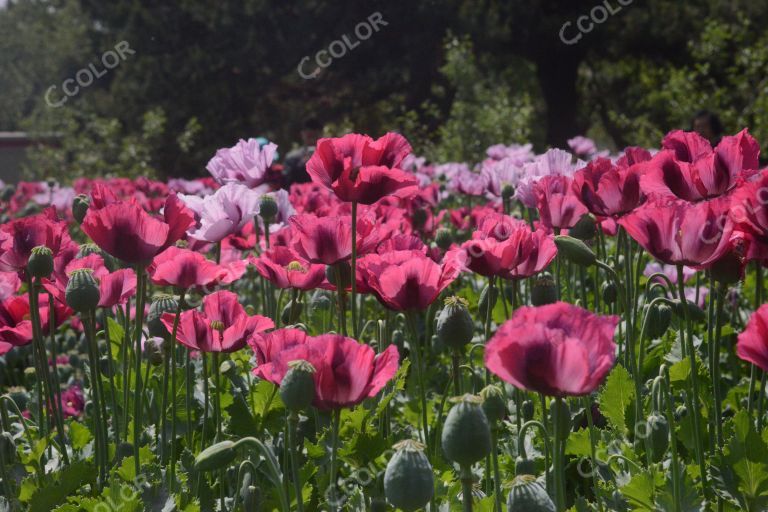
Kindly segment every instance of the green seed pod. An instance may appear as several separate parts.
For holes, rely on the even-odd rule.
[[[261,495],[259,489],[254,485],[249,485],[242,492],[242,496],[243,512],[256,512],[261,510]]]
[[[278,206],[274,198],[270,195],[263,195],[260,200],[260,208],[259,213],[263,220],[267,223],[271,223],[277,215],[279,211]]]
[[[15,194],[16,190],[15,186],[11,185],[8,185],[3,188],[1,193],[0,196],[0,200],[7,202],[11,200]]]
[[[173,296],[165,294],[161,294],[154,297],[149,309],[147,316],[147,323],[149,332],[151,336],[160,337],[165,337],[170,334],[161,320],[162,314],[169,313],[175,314],[178,309],[178,302]]]
[[[453,243],[453,236],[450,230],[443,228],[439,228],[436,232],[435,238],[435,242],[438,247],[443,250],[448,250]]]
[[[610,281],[605,281],[601,286],[601,293],[603,300],[606,304],[611,304],[615,303],[618,297],[618,293],[617,288],[614,282]]]
[[[691,320],[697,322],[701,322],[705,320],[706,314],[699,306],[694,303],[690,301],[686,300],[685,305],[686,303],[689,316]],[[685,312],[682,301],[676,299],[674,302],[675,315],[676,314],[678,318],[683,319]]]
[[[482,408],[489,422],[493,426],[504,419],[507,415],[507,406],[503,391],[499,386],[493,385],[489,385],[481,390],[479,394],[483,401]]]
[[[78,194],[74,199],[72,205],[72,212],[74,218],[78,224],[82,224],[90,205],[90,199],[87,195],[83,194]]]
[[[545,488],[534,475],[519,475],[513,480],[512,485],[507,501],[507,508],[508,512],[556,512],[555,504],[549,496]]]
[[[67,305],[74,310],[82,313],[94,310],[98,305],[100,298],[100,292],[98,284],[93,276],[93,270],[88,268],[83,268],[72,271],[65,292],[65,298]]]
[[[384,477],[384,487],[387,500],[394,506],[407,512],[413,511],[425,507],[432,497],[434,488],[434,480],[433,469],[424,453],[422,444],[412,440],[405,440],[393,445],[396,451],[387,464]]]
[[[300,319],[302,313],[304,309],[304,303],[297,300],[295,301],[292,299],[285,305],[281,313],[281,320],[284,325],[292,325],[297,323]]]
[[[77,258],[82,258],[88,256],[92,254],[103,255],[102,251],[96,244],[90,243],[86,243],[80,245],[78,249]]]
[[[568,232],[571,237],[584,241],[593,239],[596,234],[596,222],[594,217],[590,214],[584,214],[580,219]]]
[[[646,323],[647,336],[651,339],[655,339],[660,337],[666,332],[670,325],[672,314],[672,310],[667,304],[658,304],[644,306],[644,310],[648,316]]]
[[[552,418],[558,417],[558,424],[553,426],[553,427],[559,430],[557,432],[562,440],[570,433],[572,425],[570,408],[565,400],[552,400],[550,403],[550,414]],[[558,404],[560,405],[558,410]],[[559,415],[555,415],[559,413]]]
[[[326,266],[326,280],[337,288],[345,289],[351,287],[351,268],[349,262],[340,262],[332,266]],[[337,282],[339,278],[341,281],[341,287]]]
[[[194,462],[194,468],[198,471],[210,471],[222,468],[230,464],[237,457],[237,447],[235,443],[229,440],[225,440],[211,446],[202,451],[196,458]]]
[[[315,368],[308,362],[304,360],[297,360],[287,363],[290,368],[282,380],[279,391],[282,399],[287,409],[293,412],[297,412],[308,408],[311,404],[315,395],[315,386],[313,374],[315,373]]]
[[[16,446],[12,435],[8,432],[4,431],[0,436],[0,456],[3,460],[4,464],[9,465],[15,460],[16,456]]]
[[[670,428],[667,420],[664,416],[657,414],[651,414],[648,418],[646,424],[646,448],[649,452],[654,462],[660,462],[665,456],[669,443]]]
[[[491,447],[491,436],[488,421],[480,405],[481,401],[479,397],[468,394],[452,400],[457,401],[449,412],[445,420],[441,440],[443,449],[448,459],[462,466],[468,466],[480,460],[490,453]]]
[[[505,183],[502,188],[501,192],[501,196],[503,200],[508,200],[513,197],[515,193],[515,189],[511,184]]]
[[[108,356],[104,356],[99,359],[99,365],[101,374],[108,378],[112,376],[112,367],[110,364],[110,360]]]
[[[144,354],[146,358],[152,365],[157,366],[161,365],[163,362],[163,342],[161,338],[151,337],[144,342]]]
[[[525,457],[518,456],[515,461],[515,475],[534,475],[536,472],[536,465],[534,461]]]
[[[480,296],[478,306],[478,311],[480,316],[480,320],[484,323],[486,322],[488,309],[489,297],[490,299],[490,307],[492,311],[496,304],[499,296],[499,291],[497,287],[490,288],[487,284],[483,289]],[[489,288],[491,291],[489,294]]]
[[[445,306],[441,311],[437,319],[436,335],[439,341],[449,347],[455,350],[463,350],[466,345],[471,342],[474,331],[474,323],[470,314],[467,308],[468,302],[462,298],[453,296],[445,299]]]
[[[555,243],[558,250],[558,254],[577,265],[584,266],[592,266],[597,260],[596,256],[592,250],[581,240],[565,235],[559,235],[555,237]]]
[[[9,388],[8,394],[10,397],[16,404],[21,411],[23,411],[28,408],[30,397],[29,393],[22,387],[15,387],[13,388]]]
[[[547,272],[543,272],[533,278],[533,285],[531,289],[531,304],[535,306],[540,306],[553,303],[558,300],[558,292],[556,283],[551,274]]]
[[[417,230],[423,228],[428,218],[428,214],[427,214],[426,210],[419,208],[415,208],[411,216],[411,220],[413,228]]]
[[[529,400],[524,400],[521,405],[521,411],[522,419],[526,422],[532,420],[534,415],[535,407],[533,401]]]
[[[45,278],[50,276],[54,269],[53,253],[52,253],[51,249],[45,246],[37,246],[32,249],[27,265],[27,270],[30,276],[37,278]]]
[[[313,311],[326,311],[330,310],[332,306],[332,302],[330,298],[325,291],[321,290],[316,290],[313,295],[311,299],[310,305]]]

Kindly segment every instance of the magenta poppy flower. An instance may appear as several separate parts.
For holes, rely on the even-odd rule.
[[[556,175],[542,177],[534,186],[534,191],[536,198],[536,206],[540,215],[541,223],[548,228],[558,230],[573,227],[588,210],[572,189],[572,177]]]
[[[312,364],[316,371],[313,375],[315,383],[315,394],[313,405],[321,410],[333,410],[357,405],[366,399],[374,397],[395,375],[399,366],[399,355],[395,345],[391,345],[377,356],[371,347],[341,335],[329,334],[312,337],[298,329],[281,329],[255,338],[253,344],[257,359],[258,365],[254,370],[254,374],[279,386],[288,370],[290,361],[305,360]]]
[[[642,188],[649,194],[657,194],[695,202],[724,195],[738,185],[740,179],[746,179],[758,169],[759,147],[753,137],[744,130],[737,135],[724,137],[713,150],[707,141],[695,134],[676,131],[671,133],[664,139],[662,151],[646,164],[647,169],[641,179]]]
[[[501,265],[504,269],[503,278],[510,279],[520,279],[527,278],[539,273],[549,266],[557,254],[557,248],[552,235],[541,229],[533,231],[524,223],[516,227],[515,231],[511,234],[502,255]]]
[[[147,213],[135,200],[114,202],[106,205],[102,208],[90,207],[81,226],[84,232],[105,252],[125,262],[132,264],[148,264],[151,259],[180,239],[194,222],[194,216],[174,193],[166,198],[162,220]]]
[[[596,390],[614,365],[616,348],[613,338],[620,317],[596,315],[582,308],[562,302],[537,307],[524,306],[518,309],[509,320],[502,325],[485,347],[485,366],[504,381],[522,389],[557,397],[586,395]]]
[[[736,348],[736,353],[738,357],[759,367],[764,371],[768,371],[768,304],[764,304],[751,315],[745,329],[738,336]]]
[[[148,268],[151,279],[154,284],[161,286],[172,286],[182,290],[205,288],[223,284],[229,284],[242,277],[245,271],[245,266],[241,265],[237,272],[233,273],[229,268],[209,260],[199,253],[191,250],[172,246],[156,256]]]
[[[406,197],[418,192],[417,181],[414,175],[399,168],[403,160],[411,151],[411,147],[405,138],[395,133],[388,133],[375,141],[367,135],[349,134],[339,138],[323,138],[318,140],[316,150],[307,164],[307,171],[314,182],[331,190],[343,201],[371,204],[388,195]]]
[[[631,237],[660,262],[675,265],[686,265],[698,269],[702,269],[722,257],[729,248],[729,243],[734,225],[728,217],[729,202],[727,198],[723,198],[694,204],[679,200],[664,202],[654,200],[646,203],[618,221]]]
[[[85,408],[85,400],[82,388],[77,384],[71,384],[66,390],[61,393],[62,410],[65,418],[73,417],[74,418],[79,418],[82,414]]]
[[[14,347],[26,345],[32,341],[32,323],[30,317],[29,295],[25,294],[21,296],[16,296],[0,302],[0,355],[5,354]],[[49,304],[48,297],[44,294],[39,294],[39,305],[40,323],[42,332],[47,333],[49,324]],[[55,301],[54,308],[55,327],[59,326],[71,315],[71,311],[61,303]]]
[[[191,310],[183,312],[180,316],[177,333],[177,338],[179,342],[191,349],[206,352],[234,352],[244,347],[249,337],[274,327],[274,323],[268,318],[258,315],[249,316],[239,302],[236,294],[230,291],[222,290],[206,296],[203,300],[203,311]],[[175,313],[165,313],[161,319],[168,332],[172,332],[175,318]]]
[[[277,150],[277,144],[269,143],[262,146],[258,140],[251,138],[246,141],[241,139],[234,147],[219,149],[214,156],[208,163],[206,168],[216,181],[222,184],[233,182],[242,184],[252,188],[262,184],[273,161]]]
[[[768,170],[762,170],[755,180],[743,184],[734,191],[729,211],[729,216],[735,225],[735,229],[744,233],[749,240],[746,256],[748,260],[755,260],[764,261],[768,260]]]
[[[389,308],[397,311],[424,310],[437,299],[440,294],[459,274],[462,267],[462,255],[457,251],[449,251],[442,263],[438,263],[419,251],[397,251],[383,254],[369,254],[358,260],[357,271],[358,280],[372,290],[382,304]]]
[[[49,208],[42,213],[32,216],[15,219],[0,226],[0,272],[16,272],[23,277],[32,249],[38,246],[45,246],[52,250],[54,257],[66,247],[74,245],[69,235],[66,222],[57,221],[55,210]]]
[[[624,215],[641,204],[645,197],[640,188],[640,173],[638,167],[621,168],[613,165],[608,158],[597,158],[575,173],[572,186],[575,194],[593,215],[606,217]]]
[[[288,247],[282,247],[278,246],[264,252],[258,258],[254,258],[252,262],[259,274],[279,288],[290,288],[307,291],[319,287],[325,278],[325,266],[321,264],[314,264],[301,257]]]
[[[309,214],[294,215],[289,221],[294,235],[292,247],[301,257],[313,263],[332,265],[351,258],[351,216],[321,217]],[[362,215],[357,220],[357,254],[364,254],[373,250],[383,238],[376,226],[368,216]]]
[[[0,301],[4,300],[14,295],[21,287],[21,281],[19,278],[17,273],[13,272],[0,272]]]
[[[70,273],[77,269],[88,268],[94,271],[93,275],[99,285],[100,299],[97,307],[109,308],[126,303],[129,298],[135,296],[137,287],[137,280],[135,272],[131,269],[120,269],[111,273],[107,268],[102,257],[97,254],[91,254],[82,258],[72,260],[68,262],[63,272],[54,272],[50,279],[42,281],[44,288],[55,297],[58,302],[65,304],[65,292]]]

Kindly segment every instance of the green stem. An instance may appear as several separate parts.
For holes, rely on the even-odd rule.
[[[454,385],[454,390],[455,396],[462,396],[461,373],[461,353],[459,349],[454,349],[452,353],[452,369]]]
[[[332,511],[338,510],[337,493],[337,455],[339,439],[340,417],[340,409],[337,409],[332,412],[331,429],[332,439],[329,478],[329,491],[327,495],[332,502],[329,504]]]
[[[304,506],[303,502],[302,483],[300,477],[298,457],[297,451],[302,449],[298,446],[297,429],[299,418],[297,412],[291,411],[288,416],[287,420],[288,426],[288,439],[289,453],[293,482],[297,505],[296,511],[303,512]]]
[[[137,265],[136,269],[137,281],[137,291],[134,339],[135,353],[135,371],[134,408],[133,429],[134,467],[137,476],[141,471],[140,448],[140,438],[142,430],[143,403],[142,379],[141,375],[142,355],[142,334],[144,310],[144,303],[146,291],[146,274],[143,266]],[[125,313],[129,316],[129,311]]]
[[[427,404],[425,386],[423,373],[422,358],[420,351],[420,346],[414,313],[408,312],[406,315],[408,325],[411,332],[411,353],[413,354],[417,375],[417,380],[419,391],[420,405],[422,421],[422,427],[424,435],[424,442],[426,446],[426,453],[431,456],[428,418],[427,409]]]
[[[358,206],[356,201],[352,201],[351,208],[351,286],[351,298],[350,303],[351,317],[353,333],[353,337],[357,340],[358,334],[357,307],[356,270],[357,255],[356,240],[357,207]]]
[[[553,446],[554,486],[555,502],[557,512],[563,512],[565,509],[565,493],[564,464],[562,446],[564,442],[560,430],[560,416],[562,412],[561,404],[563,398],[555,398],[556,404],[553,408],[553,431],[554,435]]]
[[[603,505],[599,495],[599,490],[597,476],[597,469],[596,444],[594,423],[592,415],[592,404],[589,396],[584,396],[584,403],[586,414],[589,431],[590,443],[590,450],[592,469],[591,473],[593,486],[593,490],[598,507],[600,512],[603,512]]]
[[[699,397],[696,353],[693,341],[692,325],[684,290],[683,264],[677,265],[678,277],[679,297],[683,307],[685,330],[681,330],[681,336],[687,344],[690,363],[690,374],[692,395],[690,408],[693,416],[694,438],[697,462],[700,467],[702,483],[703,489],[708,490],[706,468],[702,443],[700,402]]]
[[[671,471],[673,483],[674,507],[674,512],[680,512],[681,508],[680,497],[681,482],[680,481],[678,456],[677,445],[677,436],[675,430],[675,419],[673,411],[673,400],[668,368],[665,364],[662,369],[664,384],[664,391],[666,406],[666,413],[670,428],[671,452],[672,457],[671,466]]]
[[[473,477],[470,465],[461,465],[460,470],[460,476],[462,487],[462,496],[463,512],[472,512],[473,508]]]
[[[185,293],[181,292],[172,330],[170,342],[171,344],[170,351],[171,361],[170,365],[171,369],[171,437],[170,455],[169,486],[173,493],[175,487],[176,443],[177,420],[176,415],[177,410],[176,403],[177,390],[176,373],[177,331]],[[185,414],[189,415],[190,412],[188,408]]]
[[[720,383],[720,356],[724,302],[726,290],[725,285],[721,285],[718,289],[714,291],[716,303],[714,344],[713,351],[713,355],[711,364],[713,368],[713,386],[715,405],[715,422],[716,436],[718,449],[722,449],[724,440],[723,438],[722,419],[722,395]]]
[[[495,512],[502,512],[502,498],[501,481],[498,456],[498,428],[495,424],[491,429],[491,440],[492,446],[491,457],[493,470],[494,490],[494,496]]]

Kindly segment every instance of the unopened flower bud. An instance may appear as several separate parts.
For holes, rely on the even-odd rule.
[[[72,213],[75,220],[78,224],[82,224],[85,217],[90,206],[90,199],[87,195],[83,194],[78,194],[74,199],[72,205]]]
[[[597,260],[596,256],[592,250],[582,241],[573,237],[565,235],[555,236],[555,243],[558,250],[558,254],[575,264],[582,266],[592,266]]]

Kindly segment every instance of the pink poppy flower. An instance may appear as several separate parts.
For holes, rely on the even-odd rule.
[[[537,307],[523,306],[514,313],[511,319],[502,325],[486,346],[485,365],[490,371],[515,387],[556,397],[586,395],[596,390],[613,366],[615,361],[616,345],[613,340],[615,329],[619,321],[618,316],[599,316],[579,307],[562,302]]]
[[[206,258],[198,252],[172,246],[155,257],[148,269],[152,282],[160,286],[172,286],[182,290],[206,288],[222,284],[229,284],[242,277],[245,271],[245,265],[241,265],[234,273],[224,265],[220,265]]]
[[[290,288],[307,291],[319,287],[325,279],[325,266],[321,264],[313,264],[300,256],[290,248],[278,246],[264,252],[257,258],[253,258],[252,262],[259,274],[279,288]]]
[[[193,214],[176,195],[172,194],[166,198],[162,220],[150,215],[134,200],[109,203],[102,208],[94,208],[93,202],[81,226],[84,232],[105,252],[127,263],[134,264],[148,264],[152,258],[183,237],[186,231],[194,222]]]
[[[233,182],[242,184],[248,187],[253,188],[262,184],[273,161],[277,150],[277,144],[269,143],[262,146],[257,139],[250,138],[246,141],[241,139],[234,147],[219,149],[214,156],[208,163],[206,168],[218,183],[224,184]]]
[[[752,314],[743,332],[738,335],[736,350],[738,357],[759,367],[764,371],[768,371],[768,304],[764,304]]]
[[[720,258],[729,248],[729,242],[733,229],[733,224],[727,214],[729,203],[726,198],[693,204],[678,200],[666,202],[650,201],[617,221],[641,246],[662,263],[676,265],[685,265],[701,270]]]
[[[421,251],[398,251],[382,254],[369,254],[358,260],[357,273],[358,281],[372,290],[382,304],[391,309],[399,311],[418,310],[425,310],[459,274],[462,267],[462,255],[455,251],[449,251],[442,263],[437,263],[422,252]]]
[[[397,133],[388,133],[375,141],[366,135],[348,134],[339,138],[323,138],[318,140],[316,150],[307,164],[307,171],[314,182],[332,190],[343,201],[371,204],[388,195],[406,197],[417,192],[417,181],[414,175],[399,168],[405,156],[410,153],[411,148],[406,139]]]
[[[258,315],[249,316],[239,302],[236,294],[230,291],[222,290],[206,296],[203,300],[203,311],[191,310],[183,312],[180,316],[177,333],[178,341],[189,348],[205,352],[234,352],[244,347],[248,338],[258,333],[274,327],[274,323],[268,318]],[[161,320],[168,331],[172,331],[175,317],[175,313],[164,313]]]
[[[542,224],[549,229],[560,230],[573,227],[588,210],[573,190],[572,185],[573,179],[567,176],[555,176],[545,176],[534,185],[534,191],[536,198],[536,206],[539,211]]]
[[[644,198],[640,188],[640,173],[638,167],[623,168],[612,165],[610,160],[603,158],[597,158],[575,173],[572,185],[575,194],[592,214],[599,216],[618,216],[629,212],[641,204]]]
[[[289,368],[288,363],[298,360],[305,360],[312,364],[316,371],[313,375],[315,383],[315,394],[313,405],[321,410],[332,410],[355,406],[367,398],[373,398],[394,377],[399,366],[399,355],[395,345],[391,345],[377,356],[371,347],[341,335],[329,334],[312,337],[297,329],[282,329],[254,338],[253,345],[256,353],[258,365],[254,370],[255,375],[279,385]]]

